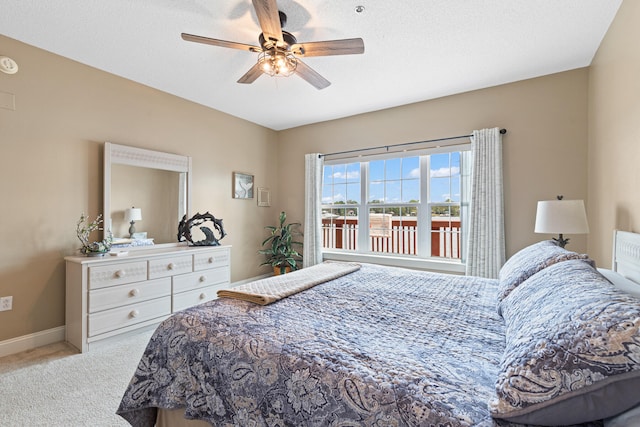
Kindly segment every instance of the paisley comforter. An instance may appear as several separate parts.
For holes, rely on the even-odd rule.
[[[154,426],[157,408],[185,408],[186,418],[205,420],[216,426],[491,426],[507,424],[491,418],[487,404],[495,394],[495,385],[505,344],[504,324],[497,311],[498,280],[494,280],[421,272],[364,264],[360,270],[265,306],[239,300],[220,299],[176,313],[157,328],[122,399],[118,413],[135,426]]]
[[[430,425],[459,426],[493,424],[486,404],[492,396],[500,358],[504,347],[503,324],[496,310],[497,281],[412,271],[364,264],[360,270],[266,306],[261,306],[240,300],[220,299],[177,313],[162,323],[152,337],[117,412],[135,426],[153,426],[157,408],[186,408],[186,417],[206,420],[215,425],[295,426],[358,425],[381,426]]]

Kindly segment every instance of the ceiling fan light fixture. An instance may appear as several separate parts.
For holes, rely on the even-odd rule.
[[[276,76],[287,77],[291,75],[295,72],[297,65],[297,61],[292,53],[280,51],[276,49],[266,50],[260,53],[258,57],[258,63],[263,72],[271,76]]]
[[[301,78],[319,90],[328,87],[331,83],[310,67],[301,58],[340,55],[364,54],[364,41],[360,38],[355,38],[298,43],[296,37],[283,29],[286,22],[286,14],[278,9],[277,0],[251,0],[262,31],[258,36],[259,46],[217,39],[185,33],[181,37],[186,41],[201,43],[210,45],[247,51],[259,54],[257,62],[239,79],[237,83],[246,84],[252,83],[263,74],[286,77],[296,74]],[[365,8],[360,5],[358,12],[362,12]]]

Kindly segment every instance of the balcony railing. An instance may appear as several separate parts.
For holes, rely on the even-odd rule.
[[[417,255],[417,221],[415,217],[393,217],[388,227],[375,229],[371,229],[369,241],[369,250],[373,252],[412,255]],[[457,218],[452,220],[433,217],[431,223],[431,256],[454,259],[460,259],[461,255],[460,234],[460,222]],[[345,217],[325,218],[322,223],[323,241],[323,247],[329,249],[335,249],[356,250],[358,238],[358,221],[356,217]]]

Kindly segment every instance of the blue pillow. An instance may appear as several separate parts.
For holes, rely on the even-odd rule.
[[[640,403],[640,330],[640,300],[615,288],[590,264],[582,260],[567,260],[550,266],[540,271],[516,287],[500,304],[505,324],[505,348],[496,383],[496,395],[489,405],[492,416],[517,423],[541,425],[567,425],[599,420],[616,415]]]
[[[515,288],[537,272],[551,265],[564,261],[574,259],[582,259],[589,260],[588,255],[584,254],[580,254],[565,249],[559,246],[553,240],[545,240],[524,248],[508,259],[502,267],[499,273],[499,284],[498,303],[506,298]]]

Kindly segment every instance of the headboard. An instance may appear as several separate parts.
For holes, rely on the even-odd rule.
[[[612,269],[627,278],[640,285],[640,234],[616,230],[614,230],[613,245],[613,252]]]

